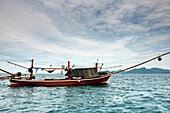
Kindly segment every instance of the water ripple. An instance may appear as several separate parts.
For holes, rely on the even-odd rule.
[[[1,92],[0,95],[0,112],[6,112],[11,113],[15,112],[19,113],[24,112],[38,112],[40,113],[45,112],[49,113],[58,112],[73,112],[71,113],[80,112],[111,112],[111,113],[116,112],[120,113],[124,112],[129,113],[133,112],[150,113],[158,112],[159,113],[168,113],[170,110],[170,75],[167,74],[163,75],[115,75],[110,78],[107,84],[103,85],[81,86],[43,87],[8,87],[9,81],[7,80],[1,80],[0,83]]]

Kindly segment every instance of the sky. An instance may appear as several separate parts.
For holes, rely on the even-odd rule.
[[[123,68],[130,66],[134,64],[148,59],[166,52],[170,52],[170,1],[168,0],[145,0],[0,0],[0,67],[6,69],[8,66],[5,61],[10,61],[20,59],[26,64],[31,65],[29,61],[25,63],[24,60],[35,59],[35,64],[54,65],[66,65],[68,60],[70,60],[72,65],[74,64],[78,66],[94,66],[95,62],[104,63],[104,66],[110,66],[123,65]],[[162,57],[164,59],[160,62],[156,61],[156,60],[143,66],[148,68],[157,67],[166,69],[170,69],[170,55]]]

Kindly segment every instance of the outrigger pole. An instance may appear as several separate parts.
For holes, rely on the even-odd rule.
[[[170,52],[166,52],[168,53],[165,53],[153,58],[143,62],[130,67],[124,69],[119,71],[109,73],[111,74],[108,75],[110,75],[122,72],[130,69],[144,64],[149,62],[158,58],[159,61],[161,61],[161,58],[160,57],[165,55],[170,54]]]
[[[28,70],[31,74],[30,75],[30,81],[33,77],[33,65],[34,59],[30,60],[32,61],[31,68],[29,68],[22,66],[18,64],[7,61],[9,63],[23,68],[28,69]],[[19,76],[15,74],[9,72],[2,69],[0,69],[0,71],[2,71],[6,73],[12,75],[10,76],[4,76],[8,78],[9,77],[15,77],[16,76],[20,78],[28,79],[29,78]]]
[[[8,61],[6,62],[9,63],[23,68],[28,69],[27,67],[21,65]]]
[[[31,68],[28,68],[24,66],[14,63],[7,61],[9,63],[23,68],[28,69],[28,70],[30,73],[30,81],[33,77],[33,65],[34,59],[32,59],[31,62]],[[9,73],[8,72],[8,74],[9,74]]]
[[[29,78],[22,77],[17,75],[4,70],[0,68],[0,71],[4,72],[11,75],[12,76],[4,76],[7,77],[15,77],[16,76],[20,78],[28,79]]]
[[[11,75],[12,76],[8,76],[8,77],[17,76],[17,75],[9,72],[2,69],[0,69],[0,71],[4,72]]]

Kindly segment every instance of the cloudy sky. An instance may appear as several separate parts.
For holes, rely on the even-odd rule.
[[[124,65],[125,67],[131,65],[130,62],[137,62],[163,53],[170,51],[170,0],[102,0],[0,0],[0,57],[1,62],[0,67],[4,66],[3,60],[12,60],[12,58],[29,59],[35,59],[35,63],[58,64],[66,64],[69,59],[72,64],[83,65],[94,64],[99,58],[99,62],[104,62],[104,64],[112,66],[120,64]],[[169,69],[170,65],[170,54],[162,58],[164,58],[162,62],[154,61],[144,66],[149,67],[157,67]]]

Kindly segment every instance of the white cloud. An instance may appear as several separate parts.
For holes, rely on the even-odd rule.
[[[150,30],[162,27],[169,26],[169,16],[167,16],[169,8],[167,5],[170,2],[161,3],[157,2],[152,4],[152,1],[120,1],[104,0],[100,1],[84,0],[75,1],[69,0],[70,1],[61,0],[57,1],[49,0],[44,0],[34,1],[34,3],[27,1],[10,1],[0,1],[0,42],[1,52],[7,52],[12,53],[15,55],[20,55],[27,58],[33,57],[39,59],[41,61],[55,62],[60,61],[71,60],[74,62],[95,62],[98,57],[107,61],[114,59],[118,60],[123,58],[129,57],[129,58],[138,56],[140,52],[157,51],[154,49],[158,44],[161,50],[166,50],[163,48],[169,48],[168,42],[169,40],[169,35],[165,29],[164,35],[157,33],[157,35],[153,35]],[[165,42],[168,46],[162,46]],[[157,12],[156,16],[153,14]]]
[[[66,2],[67,1],[54,1],[44,0],[42,1],[44,5],[44,6],[49,8],[52,14],[56,14],[57,15],[55,19],[59,18],[66,19],[68,22],[63,23],[63,21],[59,19],[60,22],[62,23],[63,27],[70,27],[75,30],[74,31],[78,30],[80,32],[85,29],[96,29],[100,31],[101,30],[102,31],[106,28],[110,30],[105,30],[105,32],[107,32],[116,30],[116,32],[122,33],[125,31],[141,32],[145,32],[150,30],[150,27],[152,28],[152,25],[155,25],[161,22],[165,22],[167,23],[169,11],[169,6],[170,2],[166,0],[162,1],[157,0],[153,3],[152,1],[143,1],[145,0],[139,1],[113,1],[109,0],[103,1],[80,1],[76,2],[71,0]],[[155,21],[158,23],[151,22],[149,21],[153,21],[150,19],[157,19],[158,17],[161,18],[166,17],[166,19]],[[98,23],[103,23],[101,22],[105,23],[102,27],[97,24]],[[152,23],[151,26],[147,26],[146,24]],[[61,29],[66,30],[69,28],[65,28],[65,29],[61,27]],[[127,29],[124,30],[125,25]],[[52,12],[57,12],[57,14]],[[136,21],[138,23],[133,23]],[[56,24],[61,25],[61,24],[56,23]],[[81,28],[81,30],[78,29]]]

